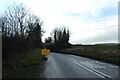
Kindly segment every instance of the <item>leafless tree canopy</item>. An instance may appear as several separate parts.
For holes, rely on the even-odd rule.
[[[26,7],[21,4],[15,4],[13,5],[8,7],[8,10],[1,16],[0,17],[0,25],[2,28],[3,46],[4,44],[3,49],[3,51],[10,50],[8,51],[13,51],[18,50],[16,51],[23,49],[25,49],[25,47],[37,47],[41,48],[42,46],[42,41],[41,39],[44,32],[42,28],[42,26],[43,22],[41,21],[39,17],[34,14],[32,14]]]

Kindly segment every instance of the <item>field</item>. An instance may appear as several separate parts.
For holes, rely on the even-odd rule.
[[[120,65],[120,58],[119,47],[118,46],[120,45],[116,44],[98,44],[96,45],[72,45],[72,47],[70,48],[65,49],[61,51],[63,53],[76,55],[81,56],[87,57],[103,61],[118,65],[119,63]]]

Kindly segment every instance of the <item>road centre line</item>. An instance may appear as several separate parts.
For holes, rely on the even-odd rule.
[[[87,67],[81,64],[70,58],[71,59],[67,58],[65,58],[80,66],[93,73],[97,75],[102,78],[106,79],[107,78],[113,78],[109,76],[95,69]]]
[[[113,78],[109,76],[93,68],[91,69],[99,73],[100,74],[101,74],[109,78]]]
[[[111,78],[111,77],[95,69],[91,69],[90,67],[90,69],[85,66],[81,64],[76,62],[76,61],[68,59],[69,60],[78,65],[91,72],[97,75],[102,78],[106,79],[106,77]]]
[[[111,76],[104,74],[104,73],[97,70],[96,69],[87,67],[82,64],[79,63],[70,58],[71,59],[67,58],[65,59],[67,59],[78,65],[82,67],[95,74],[101,77],[102,78],[106,78],[104,79],[109,78],[113,78]],[[119,66],[114,66],[117,67]]]
[[[91,72],[95,74],[100,77],[105,79],[105,77],[99,74],[88,68],[74,61],[71,61],[74,63],[78,65]]]
[[[101,66],[101,65],[97,65],[95,63],[90,63],[94,61],[80,61],[80,64],[82,64],[88,67],[88,68],[106,68],[107,67]],[[94,62],[95,62],[95,61]]]

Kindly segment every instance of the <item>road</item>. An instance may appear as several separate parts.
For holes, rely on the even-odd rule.
[[[71,55],[56,53],[50,53],[52,54],[48,57],[48,61],[42,63],[42,75],[41,73],[40,78],[92,78],[90,79],[95,78],[108,79],[117,80],[118,76],[118,71],[119,67],[115,65],[106,63],[91,59],[83,57],[75,56],[76,55]]]

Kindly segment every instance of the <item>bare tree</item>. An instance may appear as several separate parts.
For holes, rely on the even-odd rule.
[[[4,26],[10,29],[11,30],[7,32],[9,32],[9,34],[14,35],[19,35],[23,37],[26,31],[26,26],[27,28],[26,23],[26,21],[28,16],[27,12],[29,11],[21,4],[15,4],[11,6],[8,8],[8,11],[6,11],[4,17],[6,18],[7,22],[4,24],[7,26]]]
[[[31,47],[29,48],[34,47],[38,47],[40,48],[42,44],[42,42],[41,38],[43,34],[42,26],[43,22],[41,21],[40,20],[36,15],[32,14],[31,13],[31,12],[27,10],[29,9],[27,9],[21,4],[15,4],[11,6],[10,6],[6,12],[5,12],[3,16],[0,16],[0,23],[2,24],[0,24],[2,28],[3,36],[2,34],[3,38],[2,37],[3,41],[4,46],[3,47],[5,52],[7,48],[8,52],[10,48],[10,51],[24,50],[26,48]]]
[[[4,16],[0,16],[0,25],[3,37],[4,36],[5,37],[9,34],[10,30],[10,28],[8,28],[7,24],[6,26],[7,20],[8,19]]]
[[[32,44],[36,44],[41,45],[42,43],[42,36],[44,32],[44,30],[42,28],[43,23],[36,15],[30,14],[27,22],[28,28],[27,26],[27,31],[26,36],[27,34],[27,39],[29,39],[29,42]]]

